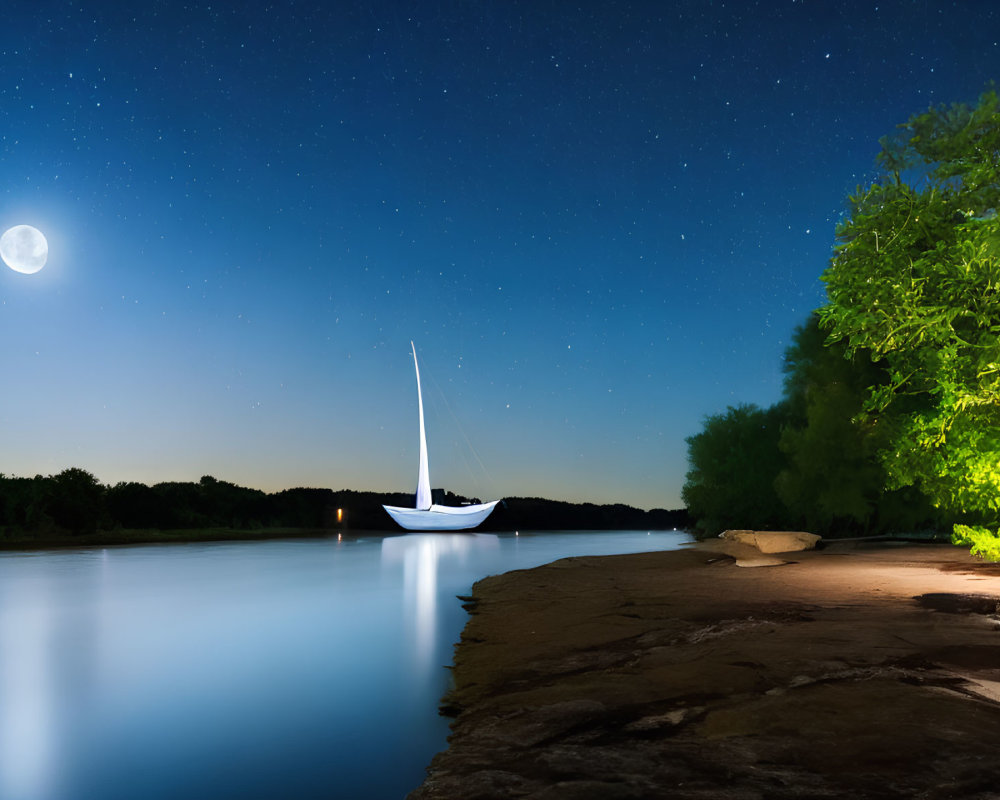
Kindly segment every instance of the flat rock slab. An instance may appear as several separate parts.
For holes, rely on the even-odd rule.
[[[1000,705],[997,701],[1000,678],[1000,573],[951,545],[887,546],[830,544],[823,551],[802,551],[793,562],[772,570],[742,570],[724,553],[696,548],[664,553],[566,559],[544,567],[484,579],[473,588],[476,604],[456,652],[453,689],[446,701],[457,711],[448,749],[434,757],[426,782],[409,796],[414,800],[673,798],[680,800],[839,798],[996,798],[1000,777]]]
[[[822,537],[811,533],[796,531],[763,531],[741,530],[727,530],[720,534],[720,538],[741,544],[752,546],[762,553],[766,554],[792,552],[814,549]]]

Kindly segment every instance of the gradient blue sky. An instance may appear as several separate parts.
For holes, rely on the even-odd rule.
[[[794,328],[824,299],[820,282],[847,193],[872,176],[878,138],[932,103],[973,100],[1000,71],[1000,16],[993,1],[757,2],[438,2],[116,3],[13,0],[5,4],[0,41],[0,227],[33,224],[49,237],[50,263],[38,274],[0,273],[3,393],[0,403],[0,472],[23,476],[83,466],[104,482],[196,480],[204,474],[269,491],[297,486],[411,491],[416,479],[416,415],[409,340],[415,340],[424,376],[433,485],[488,498],[518,495],[677,508],[686,465],[685,437],[698,431],[704,416],[743,401],[769,405],[780,396],[782,353]]]

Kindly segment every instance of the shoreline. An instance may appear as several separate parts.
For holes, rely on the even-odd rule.
[[[334,537],[340,533],[348,532],[335,529],[265,528],[254,530],[231,528],[205,528],[201,529],[126,529],[74,536],[70,535],[13,539],[0,538],[0,551],[28,551],[154,544],[260,541],[285,539]],[[351,532],[356,535],[380,532]]]
[[[1000,734],[1000,565],[981,562],[955,546],[832,541],[822,550],[780,554],[781,566],[742,568],[715,543],[660,553],[571,558],[478,581],[473,588],[470,616],[454,655],[454,686],[442,704],[455,715],[448,749],[433,757],[425,782],[408,796],[413,800],[532,798],[674,798],[993,797],[1000,773],[995,744]]]
[[[256,541],[294,539],[389,537],[411,535],[418,532],[386,528],[302,528],[282,527],[251,529],[218,527],[189,529],[122,529],[115,531],[103,531],[91,534],[6,538],[0,534],[0,551],[26,551],[154,544]],[[541,533],[570,533],[579,532],[600,534],[620,529],[615,528],[568,528],[556,529],[522,528],[522,532]],[[458,533],[482,533],[495,536],[517,532],[513,529],[501,531],[463,531]],[[675,529],[648,528],[653,531],[686,533]],[[648,530],[644,527],[635,529],[625,528],[619,530]]]

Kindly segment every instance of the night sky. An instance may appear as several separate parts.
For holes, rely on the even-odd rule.
[[[0,38],[0,228],[29,223],[48,236],[50,261],[38,274],[0,273],[3,394],[0,403],[0,472],[24,476],[82,466],[103,482],[196,480],[205,475],[271,491],[297,486],[412,491],[416,478],[416,410],[410,339],[421,358],[433,485],[482,497],[524,496],[677,508],[686,465],[685,437],[699,431],[704,416],[745,401],[768,406],[780,397],[782,354],[793,331],[824,298],[821,281],[848,192],[873,177],[878,138],[933,103],[972,102],[1000,72],[1000,12],[993,1],[747,2],[419,2],[140,3],[16,1],[5,3]]]

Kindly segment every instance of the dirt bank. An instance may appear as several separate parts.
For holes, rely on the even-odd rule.
[[[701,549],[624,556],[571,558],[543,567],[489,578],[476,584],[471,617],[456,652],[455,689],[446,701],[457,713],[448,750],[435,757],[425,783],[409,796],[414,800],[509,798],[859,798],[1000,798],[1000,567],[979,562],[952,546],[864,546],[855,544],[781,556],[792,563],[747,570],[722,553]]]

